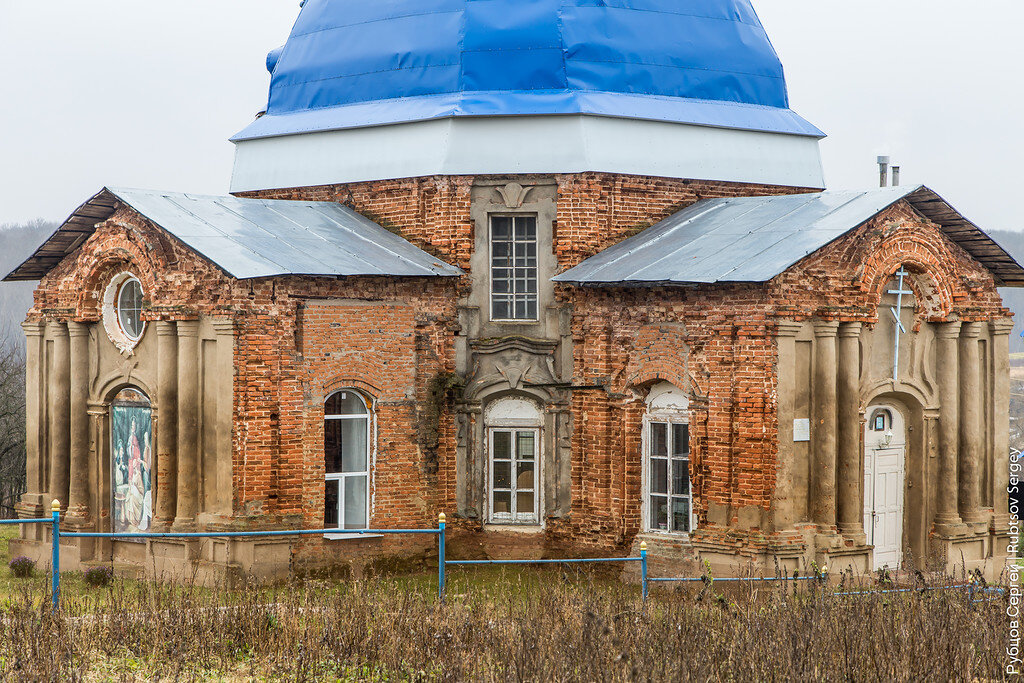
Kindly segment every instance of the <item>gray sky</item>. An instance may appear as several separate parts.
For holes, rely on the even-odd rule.
[[[227,140],[265,106],[269,78],[263,65],[267,50],[284,43],[299,8],[295,0],[0,0],[0,223],[63,218],[105,184],[214,194],[227,192],[234,150]],[[755,0],[755,6],[785,66],[793,108],[829,134],[822,147],[829,188],[866,187],[876,183],[875,156],[887,152],[902,166],[904,184],[927,183],[983,228],[1024,230],[1024,220],[1015,209],[1024,149],[1020,119],[1024,101],[1024,44],[1018,32],[1024,21],[1024,4],[1018,0],[858,0]]]

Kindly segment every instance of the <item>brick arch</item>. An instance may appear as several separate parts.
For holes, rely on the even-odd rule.
[[[912,275],[908,283],[919,302],[927,308],[929,301],[937,305],[929,307],[934,311],[934,318],[947,319],[954,309],[954,298],[952,284],[959,275],[950,265],[950,255],[932,241],[913,234],[901,234],[883,243],[864,263],[864,277],[865,287],[876,307],[880,305],[886,285],[900,266],[906,267]]]
[[[652,384],[661,381],[669,382],[687,393],[692,393],[693,381],[685,371],[685,367],[660,361],[645,364],[641,371],[627,379],[627,386],[637,393],[646,392]]]
[[[87,264],[81,264],[84,275],[74,284],[79,290],[75,299],[75,319],[97,321],[102,317],[102,299],[109,279],[120,272],[130,271],[141,281],[146,301],[152,301],[160,295],[162,287],[155,275],[157,269],[144,252],[131,242],[126,242],[104,251],[94,258]],[[143,312],[143,320],[151,319]]]
[[[338,375],[330,378],[321,384],[321,403],[327,399],[330,395],[344,389],[352,389],[363,393],[366,397],[370,399],[371,404],[381,397],[382,391],[380,387],[362,379],[359,379],[350,375]]]

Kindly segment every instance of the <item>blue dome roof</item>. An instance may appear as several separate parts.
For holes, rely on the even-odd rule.
[[[790,110],[782,66],[749,0],[307,0],[285,46],[269,54],[267,64],[272,72],[268,112],[234,138],[241,139],[460,116],[585,114],[668,121],[816,136],[823,134]]]

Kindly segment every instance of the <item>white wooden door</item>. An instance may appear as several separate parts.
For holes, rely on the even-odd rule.
[[[902,559],[902,545],[905,468],[905,426],[902,414],[895,407],[888,405],[874,405],[866,410],[867,422],[865,429],[865,451],[864,524],[869,543],[874,545],[874,570],[886,566],[897,569]]]

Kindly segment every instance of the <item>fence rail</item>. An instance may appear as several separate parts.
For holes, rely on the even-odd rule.
[[[60,608],[60,563],[59,550],[61,537],[78,538],[136,538],[238,538],[349,534],[355,536],[363,535],[404,534],[435,535],[438,539],[438,598],[443,604],[446,596],[446,567],[451,566],[569,564],[624,562],[636,562],[640,564],[642,598],[647,599],[651,583],[690,582],[724,583],[729,582],[772,582],[824,580],[828,577],[823,574],[771,577],[648,577],[647,542],[640,542],[640,557],[488,560],[446,560],[446,521],[444,513],[439,514],[437,529],[313,529],[246,531],[170,532],[65,532],[60,529],[60,503],[54,499],[51,508],[51,518],[15,519],[1,519],[0,524],[48,524],[52,526],[52,607],[55,612]],[[914,588],[873,589],[832,593],[835,597],[876,595],[892,593],[926,592],[959,588],[968,590],[973,604],[999,598],[986,598],[985,594],[1005,594],[1006,588],[969,583],[938,586],[925,586]],[[975,598],[975,593],[981,593],[982,598]]]

